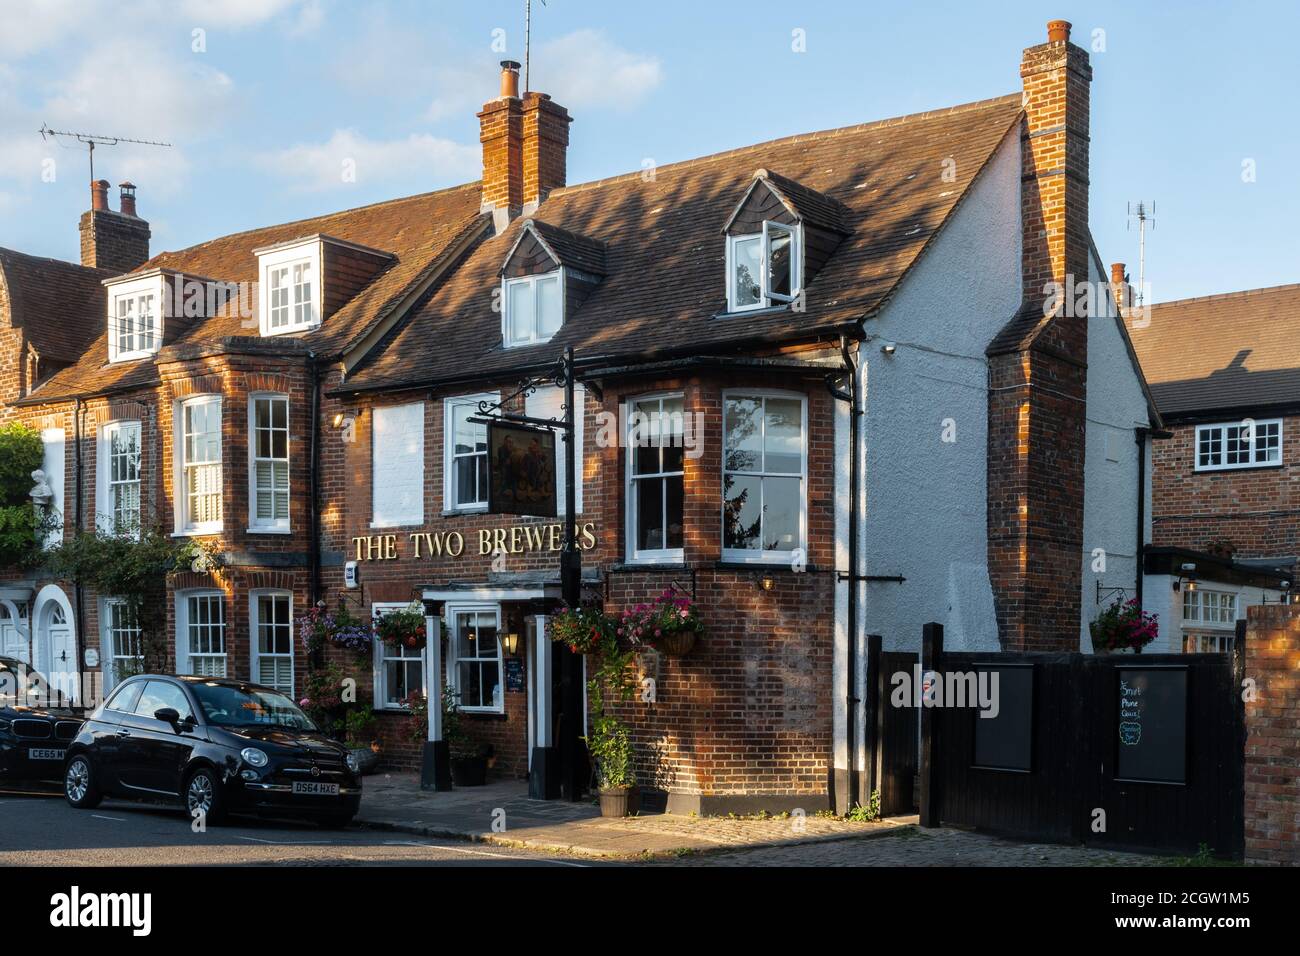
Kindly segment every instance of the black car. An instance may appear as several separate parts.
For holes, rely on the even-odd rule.
[[[83,723],[83,713],[53,694],[47,680],[20,660],[0,656],[0,782],[57,781],[61,779],[69,742],[76,736]]]
[[[64,774],[64,791],[73,808],[94,808],[105,797],[180,803],[194,816],[203,814],[209,823],[219,824],[228,812],[307,818],[333,827],[344,827],[358,811],[362,784],[356,760],[342,744],[323,735],[293,701],[275,689],[235,680],[140,674],[117,687],[107,701],[92,712],[70,746]]]

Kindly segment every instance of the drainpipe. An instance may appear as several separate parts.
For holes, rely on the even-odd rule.
[[[82,401],[79,396],[74,403],[74,488],[75,492],[74,519],[74,532],[79,534],[82,530],[83,516],[82,492],[83,486],[83,461],[81,443],[81,425]],[[78,685],[84,658],[84,612],[83,589],[79,578],[74,581],[75,622],[74,637],[74,653],[76,657],[73,672],[78,675]],[[74,700],[79,699],[78,688],[74,688]]]
[[[310,468],[309,483],[309,521],[310,533],[309,556],[309,603],[313,608],[320,598],[320,568],[319,483],[318,478],[319,458],[320,373],[315,353],[309,353],[307,360],[311,386]]]
[[[850,350],[848,337],[841,334],[840,345],[844,372],[848,374],[849,386],[847,392],[836,385],[833,379],[828,379],[828,387],[833,397],[850,405],[850,473],[849,542],[848,573],[837,576],[839,580],[846,580],[849,584],[847,607],[847,629],[848,633],[847,656],[846,727],[847,731],[849,808],[860,801],[857,750],[856,705],[860,702],[856,694],[857,650],[856,646],[858,626],[859,548],[858,534],[859,512],[859,443],[861,411],[859,397],[859,386],[856,362]],[[834,808],[834,785],[832,781],[831,804]],[[834,764],[832,747],[832,769]]]
[[[1144,572],[1146,504],[1145,496],[1147,439],[1172,438],[1172,432],[1143,426],[1135,428],[1135,439],[1138,449],[1137,514],[1136,541],[1135,599],[1139,608],[1144,608]]]

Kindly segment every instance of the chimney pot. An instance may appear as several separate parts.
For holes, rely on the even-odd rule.
[[[503,60],[500,64],[502,69],[501,77],[500,98],[519,98],[519,75],[520,63],[510,60]]]
[[[100,179],[91,182],[91,207],[92,211],[104,211],[109,210],[108,198],[109,181]]]
[[[1048,43],[1069,42],[1072,25],[1069,21],[1061,19],[1049,21],[1047,25],[1048,31]]]
[[[127,180],[119,184],[120,192],[120,210],[122,214],[134,217],[137,217],[136,204],[136,186]]]

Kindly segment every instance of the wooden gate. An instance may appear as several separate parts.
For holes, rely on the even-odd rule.
[[[1244,660],[1240,635],[1231,654],[1125,654],[1096,656],[1077,654],[943,652],[941,625],[926,625],[921,666],[936,687],[936,706],[920,707],[922,754],[920,805],[922,825],[957,824],[1029,838],[1116,848],[1194,854],[1202,844],[1221,856],[1240,858],[1244,845],[1244,707],[1241,694]],[[957,706],[963,690],[992,689],[996,678],[996,717],[981,717],[979,705]]]
[[[918,767],[918,730],[916,710],[890,707],[891,676],[899,672],[911,674],[919,663],[919,654],[906,652],[882,652],[880,635],[871,635],[868,639],[868,666],[869,696],[867,712],[869,750],[872,762],[872,774],[866,788],[868,792],[879,788],[882,816],[913,814],[916,808],[914,785]]]

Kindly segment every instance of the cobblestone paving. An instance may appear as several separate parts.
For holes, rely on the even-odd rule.
[[[855,839],[684,856],[668,861],[663,865],[748,867],[753,866],[1008,866],[1022,867],[1079,866],[1159,866],[1169,862],[1163,858],[1076,847],[1012,842],[981,834],[952,829],[922,830],[909,828],[898,833]]]

